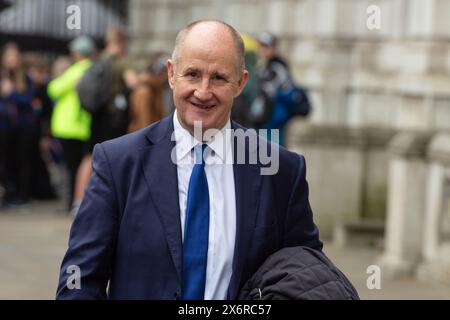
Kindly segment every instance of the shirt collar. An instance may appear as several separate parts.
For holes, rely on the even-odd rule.
[[[177,161],[180,161],[187,156],[196,145],[202,143],[189,133],[189,131],[183,128],[177,117],[177,111],[176,109],[173,116],[174,129],[174,133],[176,144]],[[212,137],[210,141],[203,142],[208,145],[220,159],[221,161],[225,161],[226,153],[228,151],[231,141],[231,123],[229,118],[224,127]]]

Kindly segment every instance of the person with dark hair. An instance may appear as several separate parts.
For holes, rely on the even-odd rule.
[[[34,88],[33,97],[31,102],[35,116],[36,123],[33,127],[33,150],[31,160],[32,164],[31,191],[32,197],[36,199],[48,199],[46,200],[56,199],[57,196],[54,187],[52,186],[50,174],[47,167],[48,163],[44,160],[43,154],[48,153],[52,138],[50,128],[50,120],[53,107],[53,103],[47,92],[47,88],[50,77],[50,67],[46,58],[40,55],[31,53],[25,56],[27,71],[33,83]]]
[[[5,206],[14,205],[19,206],[28,205],[30,200],[30,189],[32,170],[31,156],[33,148],[33,127],[35,124],[35,118],[31,102],[33,94],[33,87],[31,79],[26,75],[22,60],[22,55],[17,45],[13,43],[5,44],[1,57],[0,76],[0,167],[1,182],[4,184],[5,192],[3,203]]]

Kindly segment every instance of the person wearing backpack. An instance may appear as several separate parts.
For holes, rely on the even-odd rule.
[[[70,210],[72,205],[74,188],[77,171],[83,156],[85,145],[90,137],[91,115],[85,110],[81,108],[79,99],[76,90],[76,86],[80,79],[92,63],[90,57],[94,52],[95,48],[94,42],[88,37],[81,36],[74,39],[69,45],[70,52],[74,62],[66,71],[49,83],[47,90],[49,96],[55,103],[51,118],[51,134],[60,141],[62,146],[65,160],[69,173],[69,184],[68,209]]]
[[[77,174],[74,199],[71,214],[75,215],[83,198],[85,189],[91,176],[92,166],[92,152],[95,144],[121,136],[127,133],[129,121],[129,95],[138,82],[138,75],[130,68],[130,64],[126,58],[127,42],[127,36],[121,27],[111,27],[106,36],[106,47],[99,57],[81,78],[77,86],[77,90],[82,108],[91,114],[92,118],[91,129],[91,135]]]
[[[258,40],[259,45],[258,49],[258,53],[265,66],[258,73],[259,86],[260,91],[259,95],[252,105],[252,112],[258,120],[259,124],[259,129],[267,129],[267,139],[274,140],[271,129],[279,129],[279,145],[285,145],[285,127],[287,123],[293,116],[300,115],[305,116],[309,113],[310,107],[309,101],[305,90],[294,83],[285,60],[279,56],[277,49],[278,39],[270,33],[264,32],[259,35]]]
[[[100,56],[82,78],[78,84],[77,89],[81,104],[83,108],[92,114],[91,138],[89,142],[89,149],[92,150],[95,144],[118,137],[127,133],[128,121],[128,96],[132,88],[137,82],[137,76],[134,71],[130,68],[128,60],[125,58],[127,47],[127,37],[124,31],[119,27],[113,27],[108,32],[106,38],[106,47]]]

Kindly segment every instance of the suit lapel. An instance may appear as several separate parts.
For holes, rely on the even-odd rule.
[[[152,145],[141,150],[141,154],[144,173],[148,185],[151,198],[156,208],[164,229],[169,250],[180,281],[181,281],[182,259],[182,241],[178,189],[177,169],[175,164],[171,159],[171,153],[175,146],[175,142],[170,139],[173,128],[172,116],[169,116],[164,119],[147,134],[148,139],[151,141]]]
[[[236,208],[236,236],[235,249],[233,263],[233,271],[228,292],[228,298],[235,299],[238,293],[242,279],[242,274],[245,263],[245,259],[248,254],[248,247],[251,241],[256,220],[257,212],[259,204],[259,196],[261,180],[260,170],[260,166],[256,164],[237,164],[237,148],[244,148],[247,156],[253,152],[257,152],[257,148],[252,148],[244,144],[239,143],[239,140],[234,139],[234,162],[233,166],[235,186]],[[236,124],[232,122],[232,128],[237,130]]]

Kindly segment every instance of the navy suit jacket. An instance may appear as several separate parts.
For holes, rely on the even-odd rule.
[[[178,195],[177,166],[171,160],[171,152],[175,145],[171,138],[173,130],[173,120],[170,116],[137,132],[96,145],[93,154],[93,173],[80,208],[71,228],[69,246],[62,263],[56,298],[61,299],[175,299],[180,296],[182,272],[182,242],[180,213]],[[236,237],[231,280],[228,291],[228,298],[235,299],[240,289],[270,254],[284,247],[305,246],[321,250],[322,246],[317,229],[314,223],[308,199],[308,187],[305,177],[305,161],[303,157],[280,147],[278,174],[265,176],[260,174],[261,164],[233,164],[236,198]],[[76,284],[72,266],[78,266],[81,275],[78,288],[69,289],[68,283]],[[249,153],[258,151],[247,144],[244,149]],[[232,128],[243,128],[232,121]]]

